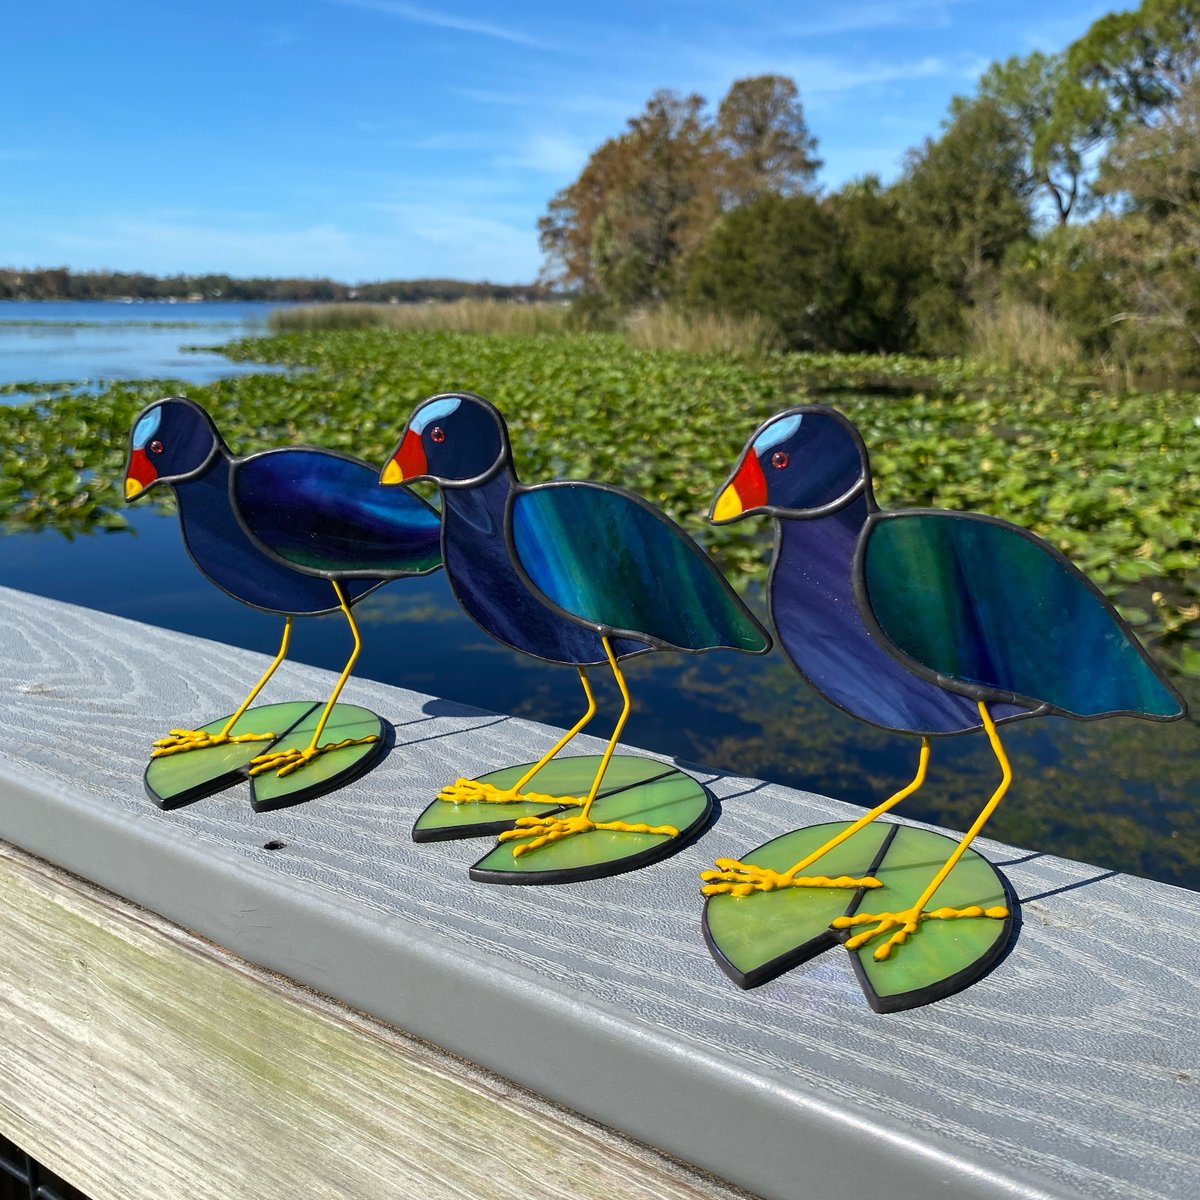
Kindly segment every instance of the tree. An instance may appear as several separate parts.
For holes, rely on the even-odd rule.
[[[768,318],[778,329],[786,348],[800,350],[827,349],[836,345],[841,304],[841,277],[838,254],[839,238],[836,222],[815,198],[802,194],[788,198],[771,194],[722,216],[688,265],[687,300],[694,307]]]
[[[921,342],[925,348],[938,353],[958,350],[965,336],[964,310],[986,297],[994,286],[1000,265],[1010,245],[1030,235],[1032,223],[1024,147],[1016,122],[992,99],[984,97],[969,103],[960,103],[940,139],[910,152],[897,193],[906,222],[923,250],[930,283],[913,302]]]
[[[737,80],[719,105],[716,122],[717,143],[724,156],[722,189],[726,207],[751,203],[767,194],[790,195],[810,189],[821,162],[815,155],[817,144],[807,127],[797,87],[793,80],[775,74]]]
[[[542,277],[619,307],[668,298],[679,288],[685,261],[704,238],[721,211],[765,196],[796,193],[809,186],[819,162],[813,155],[816,143],[807,130],[795,83],[776,75],[736,81],[719,107],[715,122],[701,97],[659,90],[620,136],[605,142],[593,153],[577,180],[554,196],[539,223],[540,244],[547,258]]]
[[[1104,95],[1097,86],[1084,83],[1069,72],[1065,56],[1033,53],[1023,60],[1016,56],[988,68],[980,80],[979,97],[992,101],[1017,129],[1025,150],[1025,170],[1031,184],[1043,190],[1054,206],[1058,224],[1065,224],[1076,209],[1081,196],[1086,157],[1104,138],[1108,124],[1108,110]],[[960,112],[970,103],[959,99],[954,107]]]
[[[1106,98],[1111,131],[1118,134],[1128,123],[1151,125],[1157,112],[1177,100],[1196,74],[1200,58],[1200,5],[1194,0],[1144,0],[1137,10],[1110,14],[1095,21],[1084,36],[1067,49],[1068,67],[1073,78],[1100,89]]]
[[[671,290],[680,261],[699,241],[716,211],[716,184],[713,166],[711,126],[703,119],[704,99],[698,95],[683,97],[668,90],[653,95],[643,113],[629,121],[626,133],[603,144],[590,158],[578,180],[552,198],[547,214],[539,222],[540,243],[549,260],[546,276],[583,290],[616,288],[621,304],[661,298]]]
[[[927,286],[928,263],[904,218],[895,190],[884,190],[877,177],[870,177],[851,183],[827,200],[825,206],[837,225],[839,240],[839,272],[841,301],[836,342],[841,349],[883,353],[912,350],[917,333],[912,304]]]
[[[1124,304],[1113,322],[1130,322],[1140,328],[1140,345],[1150,347],[1181,369],[1193,370],[1200,366],[1200,77],[1192,76],[1172,103],[1160,106],[1154,125],[1134,124],[1115,142],[1102,167],[1097,187],[1118,209],[1096,222],[1093,235]]]

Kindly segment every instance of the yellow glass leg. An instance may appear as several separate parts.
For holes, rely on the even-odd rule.
[[[242,703],[218,733],[210,734],[203,731],[183,729],[171,729],[169,736],[155,741],[151,757],[162,757],[197,749],[207,748],[224,744],[275,740],[277,734],[273,732],[241,734],[231,737],[230,732],[269,680],[286,656],[289,644],[293,617],[287,616],[279,650],[273,661]]]
[[[876,922],[875,928],[851,937],[845,944],[848,950],[857,949],[881,934],[894,930],[888,940],[873,951],[876,961],[886,960],[895,946],[902,945],[922,920],[967,917],[984,917],[1003,919],[1009,915],[1006,906],[996,906],[985,909],[975,906],[959,909],[946,907],[926,912],[925,905],[945,880],[984,826],[1013,781],[1011,767],[987,707],[983,702],[977,702],[984,727],[1002,772],[1001,781],[969,830],[911,907],[903,912],[870,914],[859,913],[852,917],[837,917],[831,926],[840,929]]]
[[[308,747],[267,753],[252,759],[249,773],[252,777],[275,769],[281,778],[298,770],[320,754],[354,745],[369,744],[379,739],[375,734],[357,739],[345,739],[339,742],[319,745],[320,739],[330,715],[361,651],[361,639],[357,625],[339,582],[331,581],[339,602],[339,606],[348,621],[353,639],[353,650],[326,704]]]
[[[714,860],[715,870],[705,870],[699,874],[705,885],[700,889],[703,895],[729,894],[743,896],[759,891],[767,892],[789,887],[855,887],[878,888],[881,883],[872,876],[854,877],[805,876],[801,873],[831,850],[844,842],[919,789],[925,781],[930,754],[930,739],[923,736],[917,771],[912,781],[784,872],[779,872],[734,859],[724,858]]]
[[[602,757],[588,794],[582,803],[582,812],[569,818],[547,817],[529,817],[519,818],[514,829],[503,832],[497,837],[500,842],[524,838],[532,839],[513,847],[514,858],[571,835],[597,829],[615,831],[659,834],[678,837],[679,830],[672,826],[653,826],[616,821],[595,823],[589,818],[588,813],[601,787],[604,776],[632,707],[630,695],[623,675],[608,638],[601,639],[606,655],[622,696],[623,707]]]
[[[439,792],[438,799],[453,803],[479,802],[502,803],[525,801],[561,805],[567,807],[580,805],[584,801],[571,797],[560,797],[537,793],[525,793],[524,788],[590,721],[597,710],[594,695],[585,669],[581,667],[577,669],[587,698],[587,709],[583,716],[534,764],[510,788],[500,789],[490,784],[460,777],[452,784],[446,786]]]

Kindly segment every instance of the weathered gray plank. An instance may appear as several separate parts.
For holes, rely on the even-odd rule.
[[[0,846],[0,1008],[3,1012],[0,1130],[96,1200],[187,1196],[189,1200],[316,1197],[392,1200],[399,1195],[447,1200],[606,1200],[617,1195],[638,1200],[733,1200],[735,1192],[413,1040],[256,968],[152,915],[17,851]]]
[[[1026,902],[1017,950],[977,987],[932,1007],[880,1018],[865,1007],[846,962],[831,954],[751,993],[738,993],[715,968],[701,942],[696,874],[717,854],[749,848],[784,830],[854,811],[831,799],[702,771],[724,810],[716,827],[672,860],[631,875],[554,889],[495,889],[465,880],[481,843],[412,844],[407,831],[437,784],[456,772],[470,773],[535,756],[546,730],[357,679],[346,699],[372,706],[397,724],[398,746],[376,770],[349,789],[293,810],[254,817],[242,791],[211,798],[174,814],[157,813],[140,793],[145,747],[167,725],[226,712],[264,660],[204,642],[0,590],[0,658],[7,701],[0,716],[0,837],[47,857],[230,948],[601,1121],[770,1198],[838,1190],[872,1196],[884,1179],[892,1196],[1083,1196],[1142,1200],[1191,1197],[1200,1174],[1197,1003],[1200,895],[984,841]],[[325,673],[290,666],[267,698],[323,694]]]

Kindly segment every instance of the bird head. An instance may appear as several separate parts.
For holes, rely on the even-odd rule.
[[[144,409],[134,421],[131,433],[124,488],[127,502],[136,499],[158,483],[179,483],[198,474],[208,466],[222,444],[220,436],[207,412],[198,405],[182,397],[171,397],[155,402]]]
[[[445,487],[466,487],[489,479],[510,458],[507,428],[499,412],[490,402],[470,393],[454,393],[436,396],[424,402],[413,412],[396,448],[381,472],[380,483],[389,486],[426,477]]]
[[[718,493],[708,516],[714,524],[727,524],[755,512],[766,511],[794,517],[817,517],[837,510],[870,486],[867,453],[860,434],[849,420],[830,408],[808,405],[783,411],[760,426],[752,435],[735,468]]]

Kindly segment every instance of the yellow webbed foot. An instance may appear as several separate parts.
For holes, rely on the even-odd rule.
[[[259,741],[274,741],[278,735],[272,732],[262,733],[247,733],[230,736],[223,732],[211,733],[202,730],[180,729],[171,729],[168,736],[154,741],[151,758],[163,757],[185,752],[215,747],[223,745]]]
[[[565,807],[578,807],[584,802],[574,797],[559,797],[533,792],[520,792],[513,788],[500,789],[489,783],[459,777],[453,784],[445,785],[438,793],[439,800],[457,804],[479,802],[494,803],[526,802]]]
[[[700,878],[706,882],[700,891],[705,895],[730,894],[736,896],[745,896],[757,892],[769,892],[790,887],[840,888],[876,888],[882,886],[880,881],[872,876],[858,877],[801,876],[794,870],[783,873],[734,859],[722,858],[715,860],[715,870],[701,871]]]
[[[596,830],[644,833],[678,836],[679,830],[671,826],[653,826],[616,821],[596,823],[581,814],[571,817],[524,817],[517,820],[515,828],[501,832],[498,836],[498,841],[503,842],[520,838],[533,839],[513,847],[514,858],[575,834]]]
[[[359,739],[345,739],[339,742],[326,744],[318,747],[295,748],[271,752],[251,758],[249,776],[256,776],[274,770],[281,779],[299,770],[322,754],[350,746],[369,744],[378,740],[378,736],[373,734]]]
[[[974,905],[963,908],[944,907],[934,910],[912,909],[897,913],[889,912],[873,914],[859,913],[849,917],[843,916],[835,918],[830,924],[833,929],[846,929],[861,925],[876,923],[874,928],[850,937],[844,944],[847,950],[857,950],[876,937],[894,930],[885,942],[874,950],[873,957],[878,961],[884,961],[890,956],[893,948],[902,945],[910,935],[916,932],[920,921],[983,917],[1004,920],[1009,914],[1005,906],[982,907]]]

